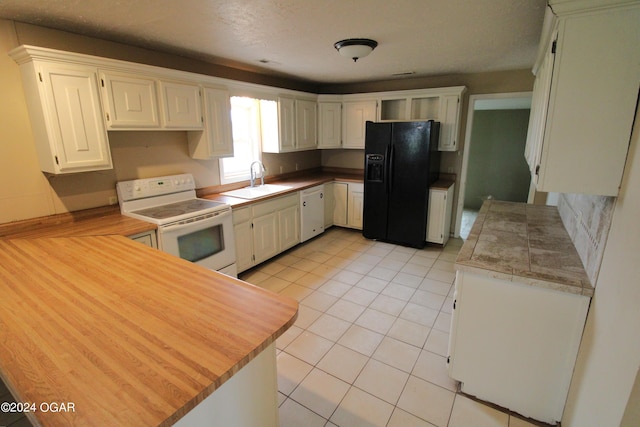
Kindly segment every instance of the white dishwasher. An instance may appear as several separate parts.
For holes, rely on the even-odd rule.
[[[324,230],[324,185],[320,185],[299,192],[300,196],[300,213],[301,235],[301,243],[317,235],[321,234]]]

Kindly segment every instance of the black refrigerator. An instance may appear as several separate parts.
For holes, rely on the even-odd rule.
[[[366,123],[363,237],[419,248],[425,246],[427,221],[429,186],[438,179],[440,163],[440,153],[438,147],[440,122],[431,121],[407,122]]]

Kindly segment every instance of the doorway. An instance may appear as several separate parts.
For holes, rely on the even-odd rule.
[[[524,155],[531,102],[531,92],[479,95],[470,95],[460,186],[456,217],[455,235],[466,239],[471,226],[480,207],[485,200],[490,199],[519,202],[527,202],[530,185],[530,173]]]

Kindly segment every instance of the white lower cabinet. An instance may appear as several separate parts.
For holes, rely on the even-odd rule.
[[[129,236],[130,239],[138,242],[153,248],[158,248],[157,242],[157,238],[155,229],[150,231],[144,232]]]
[[[362,229],[363,219],[364,184],[360,183],[347,182],[334,182],[333,187],[334,199],[333,221],[334,225],[358,229]]]
[[[430,242],[445,245],[449,239],[453,201],[454,185],[452,182],[447,188],[441,187],[435,188],[433,187],[429,189],[429,193],[426,242]]]
[[[330,182],[324,184],[324,221],[324,226],[325,230],[333,225],[334,225],[334,208],[335,204],[334,193],[334,182]]]
[[[590,301],[590,297],[529,284],[525,278],[520,279],[514,276],[511,281],[492,277],[498,273],[487,271],[485,275],[457,270],[448,354],[448,369],[450,377],[461,382],[461,390],[468,394],[511,410],[528,417],[554,425],[561,420]]]
[[[299,194],[295,193],[268,201],[256,203],[250,206],[233,210],[234,229],[236,244],[236,260],[238,272],[241,272],[271,258],[289,248],[294,246],[300,242],[299,207]]]

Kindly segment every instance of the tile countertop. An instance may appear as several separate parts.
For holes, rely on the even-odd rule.
[[[591,297],[595,291],[590,283],[578,254],[563,224],[556,207],[489,200],[483,203],[473,227],[456,260],[455,266],[457,270],[466,271],[534,286],[538,286]]]

